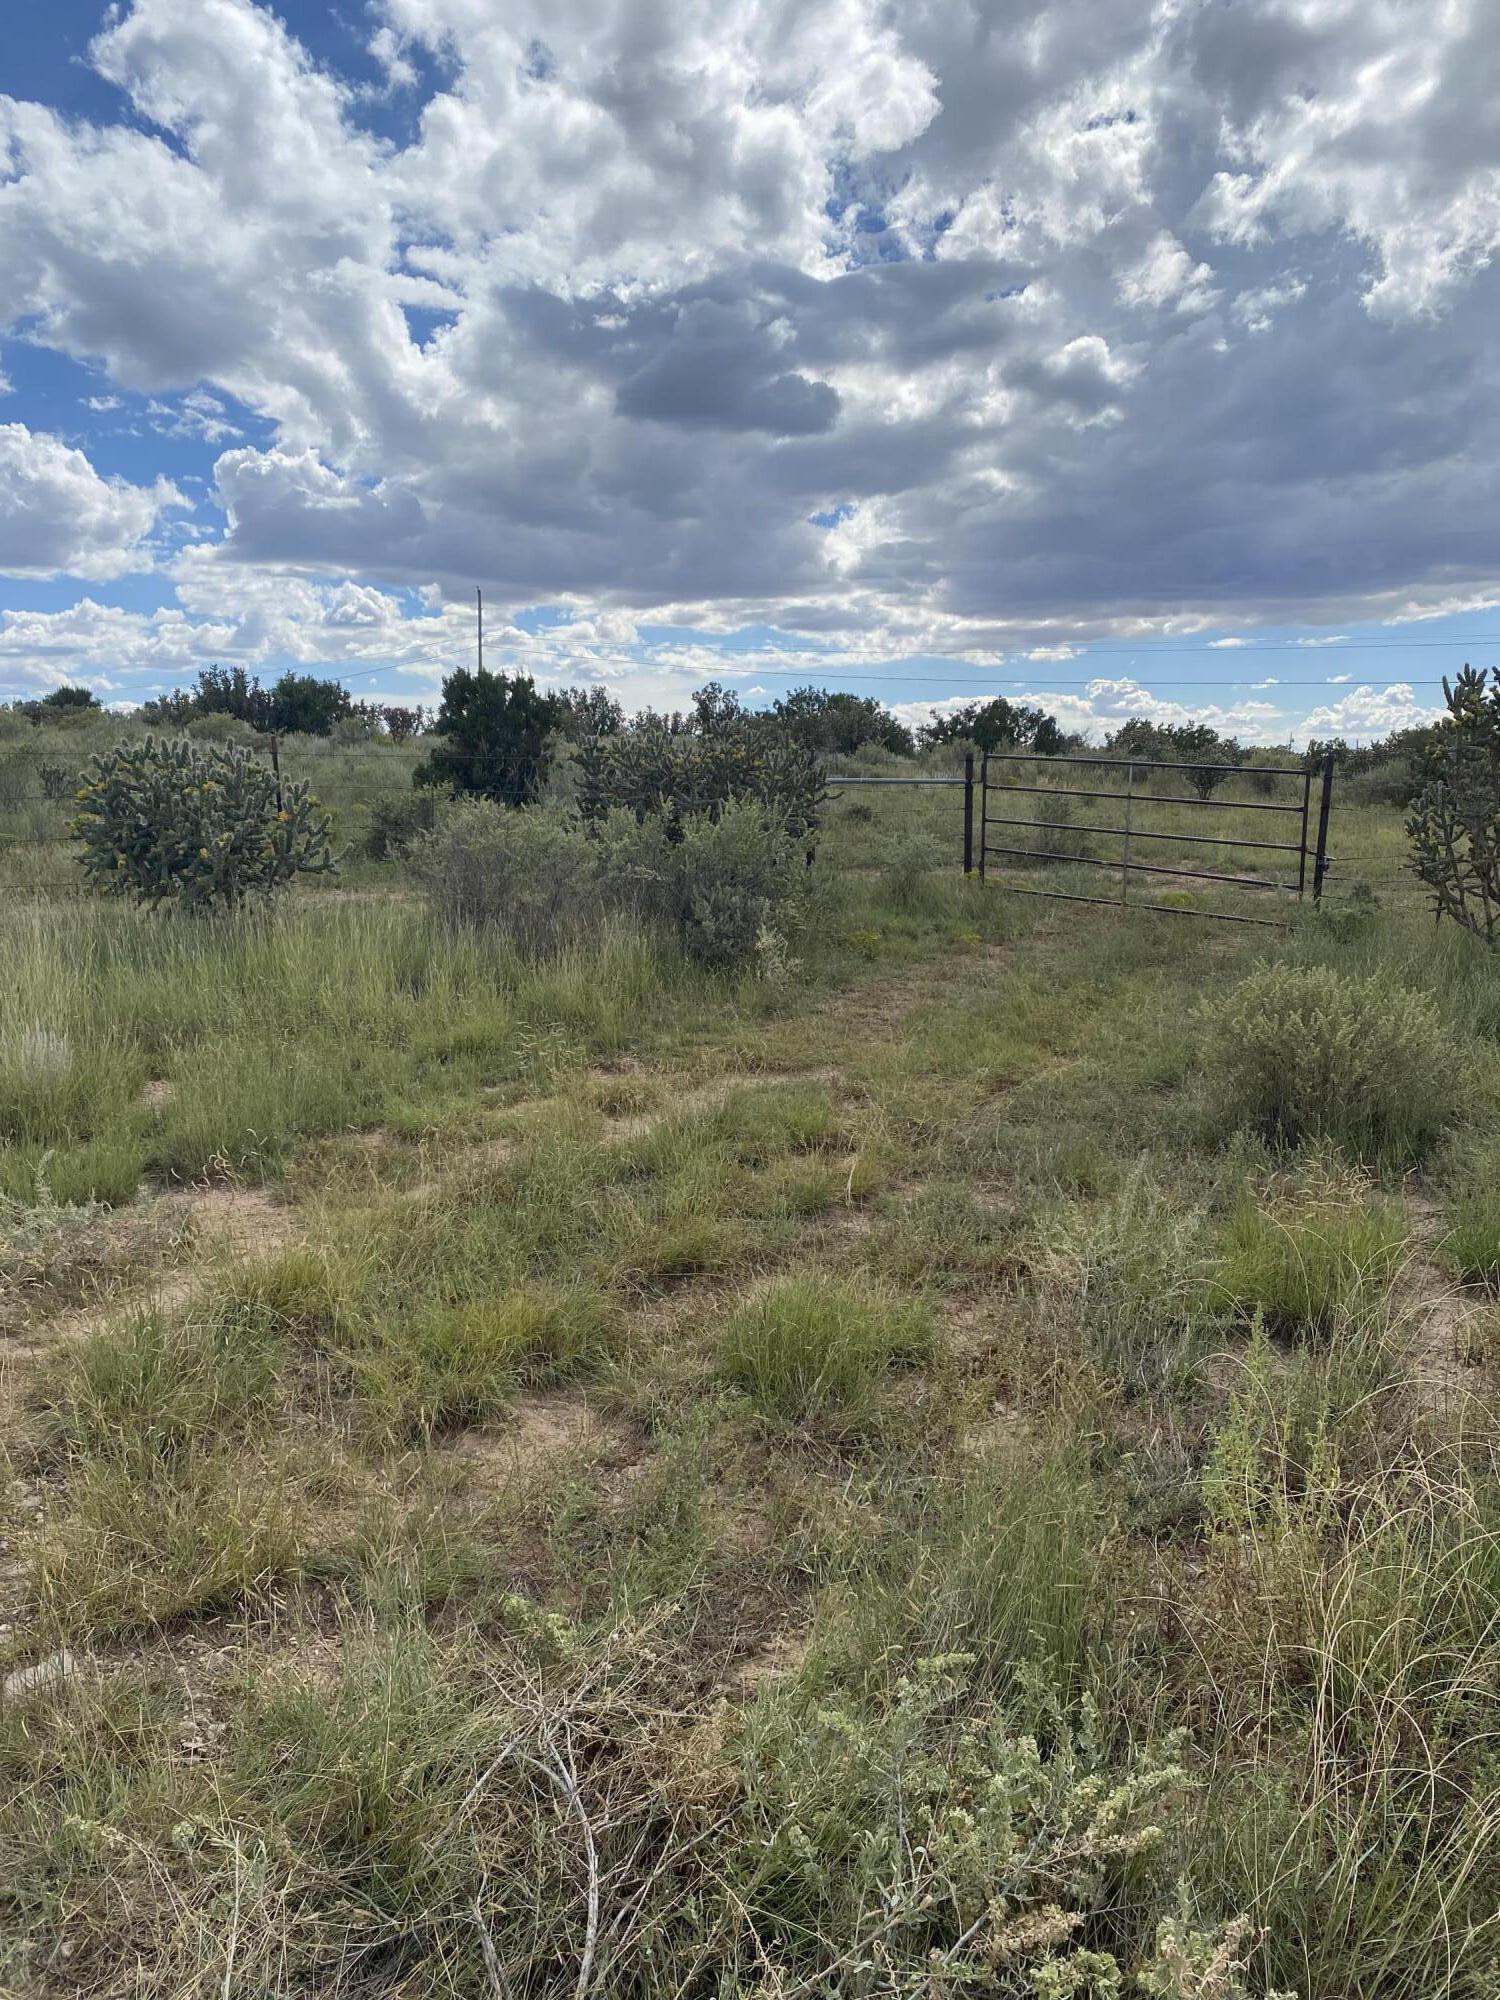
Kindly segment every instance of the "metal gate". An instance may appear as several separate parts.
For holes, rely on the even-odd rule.
[[[1215,779],[1246,775],[1246,767],[1143,759],[1106,759],[1095,756],[1043,757],[1034,753],[990,752],[980,759],[977,816],[974,811],[973,761],[966,762],[965,799],[965,872],[974,867],[973,819],[978,817],[978,875],[984,881],[991,856],[1076,865],[1119,876],[1119,894],[1102,895],[1009,882],[1009,892],[1104,906],[1275,927],[1286,919],[1131,897],[1131,877],[1175,878],[1186,883],[1228,884],[1238,889],[1304,898],[1310,874],[1314,902],[1319,901],[1329,868],[1328,846],[1334,767],[1331,752],[1318,765],[1272,772],[1296,790],[1290,799],[1227,800],[1185,792],[1186,776],[1173,792],[1136,791],[1137,775],[1161,771],[1210,775]],[[1150,843],[1243,850],[1294,858],[1295,879],[1288,880],[1139,858],[1162,850]],[[1252,824],[1296,833],[1296,839],[1277,840],[1232,833],[1186,832],[1149,823],[1153,811],[1164,806],[1209,815],[1225,812],[1284,816]],[[1022,817],[992,810],[1018,794],[1044,799],[1080,799],[1123,807],[1123,824],[1078,822],[1070,818]],[[1056,841],[1051,848],[1030,848],[993,840],[991,830],[1019,828],[1076,835],[1103,835],[1120,839],[1119,857],[1066,853]],[[1003,767],[1040,765],[1051,771],[1063,766],[1095,777],[1096,785],[1025,784],[1010,779]],[[1123,787],[1097,788],[1109,773],[1123,774]]]

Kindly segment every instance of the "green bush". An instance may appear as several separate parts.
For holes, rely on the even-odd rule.
[[[638,821],[659,820],[673,837],[696,819],[718,819],[733,801],[752,800],[784,825],[789,835],[810,850],[816,838],[826,794],[825,776],[816,751],[774,720],[734,712],[716,721],[707,705],[698,726],[648,713],[625,729],[587,742],[578,755],[578,806],[586,821],[598,825],[617,809],[630,812]]]
[[[439,815],[439,797],[433,790],[414,790],[379,797],[372,801],[369,824],[362,844],[365,857],[374,861],[386,861],[405,854],[419,836],[435,829]]]
[[[81,865],[103,890],[155,905],[171,899],[188,910],[237,909],[251,896],[269,894],[301,874],[333,872],[328,819],[303,783],[287,785],[279,801],[277,780],[264,760],[231,747],[211,748],[151,738],[95,758],[79,795],[80,810],[72,830],[82,845]]]
[[[642,918],[676,935],[690,959],[713,970],[745,964],[757,955],[785,965],[784,941],[799,925],[807,875],[798,834],[754,799],[728,801],[716,818],[701,817],[677,826],[658,812],[637,824],[623,814],[614,815],[598,832],[600,889],[609,903],[633,907]]]
[[[577,824],[540,809],[522,814],[485,799],[458,803],[432,832],[415,839],[409,850],[411,866],[437,913],[449,924],[491,927],[525,953],[535,954],[565,942],[602,913],[597,884],[598,852]]]
[[[439,712],[430,732],[430,754],[414,773],[414,784],[448,789],[454,793],[491,799],[510,806],[526,806],[539,796],[551,759],[550,737],[563,726],[567,710],[558,696],[541,692],[528,676],[493,675],[481,668],[476,673],[462,668],[445,678]]]
[[[483,800],[459,804],[434,831],[412,843],[410,864],[445,922],[491,927],[527,954],[543,953],[596,926],[611,913],[628,914],[674,938],[693,961],[711,969],[728,969],[760,958],[769,965],[786,966],[785,940],[799,920],[806,873],[799,848],[783,827],[751,801],[731,802],[717,820],[700,819],[675,830],[657,813],[638,823],[626,813],[613,814],[590,833],[576,820],[541,807],[520,815]]]
[[[1429,1000],[1380,976],[1360,977],[1321,967],[1272,966],[1261,969],[1239,983],[1208,1015],[1208,1065],[1223,1085],[1230,1117],[1279,1145],[1326,1137],[1360,1157],[1404,1159],[1424,1152],[1453,1111],[1452,1057],[1437,1010]]]
[[[1016,1732],[1001,1709],[976,1698],[967,1654],[917,1660],[884,1714],[837,1695],[812,1701],[798,1688],[750,1714],[741,1751],[744,1835],[734,1859],[759,1863],[737,1892],[771,1993],[1033,1996],[1034,2000],[1122,2000],[1126,1993],[1241,2000],[1243,1922],[1210,1936],[1171,1916],[1172,1868],[1191,1788],[1178,1736],[1110,1755],[1099,1714],[1087,1704],[1077,1720],[1054,1710],[1045,1742]],[[850,1960],[880,1967],[878,1981],[837,1977]],[[1223,1971],[1216,1984],[1192,1978],[1198,1964]]]

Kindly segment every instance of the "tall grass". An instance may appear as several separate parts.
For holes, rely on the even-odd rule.
[[[252,1179],[277,1171],[298,1139],[340,1129],[432,1117],[490,1087],[615,1050],[716,1000],[719,988],[696,977],[629,924],[617,922],[542,959],[523,960],[484,934],[455,935],[401,902],[299,903],[227,924],[87,905],[15,908],[0,918],[0,943],[10,974],[0,998],[0,1192],[28,1197],[43,1166],[59,1199],[126,1198],[141,1178],[191,1179],[220,1163]],[[154,1106],[142,1098],[147,1078],[164,1080],[169,1090]]]

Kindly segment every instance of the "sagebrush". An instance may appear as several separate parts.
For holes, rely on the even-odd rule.
[[[1222,1088],[1228,1116],[1279,1145],[1295,1145],[1309,1139],[1328,1138],[1361,1158],[1414,1158],[1426,1150],[1453,1115],[1455,1059],[1450,1036],[1432,1000],[1383,976],[1359,977],[1330,968],[1274,965],[1253,972],[1208,1012],[1208,1059]]]

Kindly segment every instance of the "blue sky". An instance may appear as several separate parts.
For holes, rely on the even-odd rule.
[[[1481,0],[1429,12],[1364,0],[1193,0],[1152,14],[1095,0],[1004,0],[976,19],[965,0],[910,11],[872,0],[693,11],[641,1],[289,0],[274,14],[248,0],[58,0],[9,12],[0,83],[0,699],[79,679],[126,704],[222,659],[269,677],[290,664],[403,700],[431,698],[445,669],[472,656],[475,588],[485,589],[488,663],[611,685],[629,705],[674,705],[713,674],[764,700],[805,679],[876,694],[910,714],[989,692],[1027,695],[1096,735],[1130,714],[1204,713],[1250,740],[1374,734],[1433,712],[1445,671],[1500,659],[1500,355],[1500,50]]]

